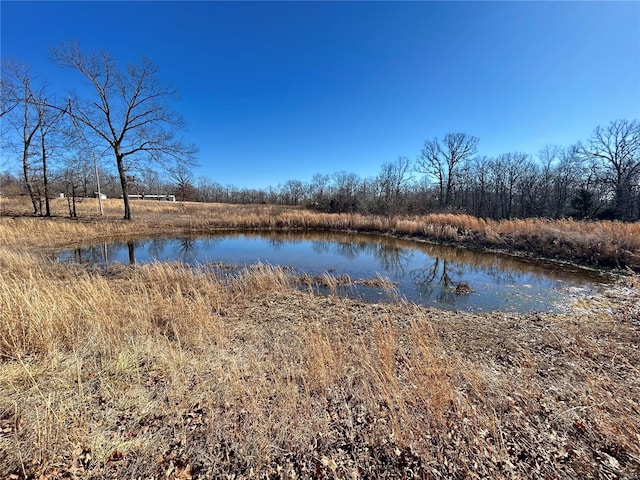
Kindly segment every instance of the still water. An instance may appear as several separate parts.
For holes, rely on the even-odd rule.
[[[59,260],[64,261],[101,264],[106,268],[113,263],[183,262],[192,265],[245,265],[260,262],[289,268],[297,274],[320,275],[328,272],[336,276],[347,274],[351,279],[374,279],[381,275],[396,284],[397,292],[393,295],[379,287],[357,285],[341,289],[340,294],[371,301],[391,301],[398,295],[411,302],[440,308],[473,311],[517,311],[522,312],[553,311],[561,309],[573,295],[588,293],[611,281],[604,275],[564,265],[536,262],[494,254],[473,252],[465,249],[371,235],[340,234],[323,232],[271,232],[267,233],[224,233],[193,237],[187,236],[123,240],[80,247],[60,253]]]

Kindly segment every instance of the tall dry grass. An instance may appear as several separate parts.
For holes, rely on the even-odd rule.
[[[311,228],[322,220],[327,228],[367,230],[379,220],[352,216],[319,216],[293,209],[162,204],[137,212],[137,220],[1,218],[0,232],[0,478],[280,478],[284,477],[323,478],[632,478],[640,474],[639,336],[637,323],[617,314],[615,304],[582,305],[582,310],[562,315],[471,314],[442,312],[405,304],[375,305],[298,291],[285,270],[260,264],[229,274],[175,264],[156,264],[97,268],[58,264],[42,254],[65,244],[115,235],[185,229],[240,228]],[[443,217],[437,220],[461,236],[472,219]],[[395,231],[413,226],[426,219],[399,220]]]
[[[268,472],[309,477],[378,476],[475,477],[512,478],[632,475],[640,469],[640,452],[637,441],[640,413],[633,400],[640,378],[637,349],[638,332],[610,317],[587,316],[584,321],[565,316],[531,317],[448,314],[407,305],[369,305],[293,290],[284,271],[261,264],[231,278],[175,265],[125,266],[106,274],[43,262],[41,258],[3,252],[0,336],[0,451],[4,456],[0,476],[57,478],[71,473],[79,478],[102,476],[204,478],[228,475],[263,478]]]

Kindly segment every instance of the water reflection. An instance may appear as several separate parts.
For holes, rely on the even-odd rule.
[[[463,281],[464,273],[464,268],[460,262],[452,262],[443,258],[435,257],[430,264],[422,268],[411,270],[410,275],[417,288],[420,295],[427,298],[435,296],[439,302],[449,305],[453,305],[460,302],[459,295],[456,291],[456,286],[468,283]]]
[[[176,238],[163,237],[144,240],[123,240],[79,247],[63,253],[60,257],[61,260],[87,264],[100,264],[107,267],[110,263],[128,263],[132,265],[138,263],[138,254],[142,253],[139,263],[147,263],[151,261],[178,261],[190,264],[198,263],[199,251],[210,248],[217,242],[206,239],[201,239],[188,237]]]
[[[459,248],[372,235],[355,235],[326,232],[271,232],[267,234],[251,232],[239,234],[224,233],[200,237],[185,236],[139,239],[126,239],[75,248],[60,255],[61,260],[105,265],[116,262],[135,264],[157,261],[178,261],[189,264],[247,264],[260,262],[293,267],[297,272],[315,275],[329,271],[337,275],[346,274],[353,278],[374,278],[379,274],[397,284],[399,292],[410,301],[439,307],[473,310],[547,310],[563,300],[562,294],[570,287],[591,288],[607,280],[601,276],[575,268],[546,264],[492,254],[484,254]],[[386,295],[372,287],[357,288],[357,295],[366,299],[384,299]],[[460,295],[457,286],[465,284],[470,287],[469,294]]]

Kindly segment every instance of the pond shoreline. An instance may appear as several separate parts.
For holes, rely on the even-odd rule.
[[[287,229],[211,230],[204,232],[184,231],[180,233],[111,238],[65,250],[56,257],[64,261],[102,265],[121,263],[177,262],[206,267],[211,264],[225,264],[223,271],[230,272],[230,264],[239,267],[258,262],[291,270],[291,278],[306,279],[301,284],[320,287],[339,286],[328,291],[368,301],[393,301],[399,298],[422,305],[450,310],[481,311],[555,311],[567,301],[569,289],[581,287],[584,295],[614,281],[612,274],[530,259],[497,253],[486,253],[454,245],[445,245],[394,235],[364,234],[351,231]],[[388,288],[380,289],[373,288],[384,277],[396,290],[390,297]]]
[[[381,228],[386,222],[374,222],[375,226],[362,227],[362,216],[346,214],[312,214],[311,220],[306,215],[306,211],[298,207],[201,204],[186,203],[172,204],[152,202],[143,204],[137,203],[133,220],[125,220],[117,213],[121,206],[121,201],[110,200],[105,203],[105,217],[86,212],[96,209],[97,201],[87,198],[81,208],[87,208],[79,218],[72,219],[60,214],[62,201],[54,199],[52,204],[54,215],[49,218],[35,217],[28,214],[28,203],[18,207],[5,198],[0,198],[3,213],[0,218],[11,218],[15,221],[26,220],[37,222],[50,222],[73,226],[78,225],[83,226],[81,235],[74,234],[72,240],[64,235],[47,243],[36,242],[37,247],[51,259],[63,249],[70,246],[113,238],[142,238],[149,235],[172,233],[177,235],[219,232],[267,232],[310,231],[358,234],[388,237],[435,245],[445,245],[477,252],[495,254],[562,267],[567,266],[589,272],[611,276],[620,284],[633,283],[640,270],[640,222],[625,226],[638,229],[639,234],[618,231],[621,222],[594,222],[605,226],[604,232],[610,232],[628,243],[629,236],[639,241],[637,249],[624,255],[632,266],[602,266],[585,260],[599,253],[578,256],[578,260],[535,253],[507,245],[509,239],[491,242],[480,240],[482,236],[468,228],[454,227],[455,232],[463,231],[464,235],[428,235],[385,230]],[[542,231],[547,223],[553,226],[557,238],[563,239],[563,229],[583,226],[585,222],[562,222],[556,223],[544,221]],[[457,223],[456,215],[439,215],[435,220],[442,231],[448,223]],[[604,243],[613,245],[617,251],[622,250],[617,245],[621,240],[612,238]],[[527,239],[529,225],[525,222],[523,238]],[[76,242],[79,237],[85,238],[88,242]],[[536,230],[534,237],[539,238],[542,234]],[[327,219],[331,219],[331,225],[323,224]],[[368,217],[368,221],[377,217]],[[562,252],[567,253],[566,247]]]
[[[75,223],[95,228],[85,233],[97,238],[101,236],[156,233],[166,233],[174,231],[199,232],[251,230],[282,231],[330,231],[391,236],[416,241],[458,246],[477,251],[498,252],[523,258],[530,258],[599,270],[604,269],[624,273],[629,269],[640,274],[640,222],[630,223],[604,221],[594,222],[536,219],[492,221],[463,215],[435,214],[416,217],[400,217],[393,219],[355,214],[323,214],[296,207],[264,205],[240,205],[155,202],[133,202],[134,219],[126,222],[119,215],[120,201],[110,199],[104,203],[105,217],[95,215],[96,199],[85,199],[81,204],[80,218],[71,220],[63,215],[65,203],[59,199],[53,199],[52,208],[55,216],[47,221]],[[19,219],[36,218],[28,214],[28,203],[16,204],[14,199],[0,198],[2,217]]]
[[[150,236],[165,235],[205,235],[215,233],[230,233],[234,234],[276,232],[325,232],[343,234],[366,235],[390,238],[433,245],[440,245],[463,249],[482,254],[494,254],[558,266],[566,266],[592,272],[616,276],[622,278],[634,273],[640,273],[640,269],[624,268],[617,266],[605,266],[568,259],[547,256],[511,248],[498,247],[492,244],[478,241],[456,240],[437,240],[424,236],[400,234],[367,229],[363,230],[351,229],[288,227],[254,227],[250,228],[224,227],[194,228],[189,225],[179,225],[171,229],[162,228],[156,229],[145,229],[144,233],[130,234],[121,234],[114,237],[109,234],[92,236],[87,240],[80,242],[75,241],[69,244],[62,244],[46,247],[47,252],[52,256],[69,247],[78,247],[109,240],[123,241],[144,239]],[[93,221],[86,222],[92,226]],[[68,218],[60,217],[64,220],[69,220]]]

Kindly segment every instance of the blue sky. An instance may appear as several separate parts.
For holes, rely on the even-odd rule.
[[[329,174],[343,169],[365,177],[376,175],[383,163],[402,155],[415,159],[425,140],[451,132],[464,132],[480,138],[479,154],[491,156],[515,150],[535,154],[546,144],[569,145],[588,136],[595,126],[620,118],[640,118],[640,2],[104,2],[15,2],[1,1],[1,55],[25,62],[63,95],[80,77],[49,62],[49,48],[74,39],[84,49],[105,49],[114,55],[122,65],[146,56],[159,66],[161,78],[173,82],[182,96],[175,106],[189,125],[184,137],[199,146],[198,163],[193,175],[240,187],[271,187],[290,179],[309,181],[314,173]]]

